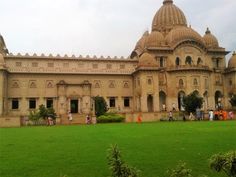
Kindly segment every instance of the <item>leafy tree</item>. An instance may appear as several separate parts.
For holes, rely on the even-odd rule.
[[[44,105],[40,105],[39,108],[39,114],[41,118],[46,119],[48,115],[48,110],[47,109]]]
[[[183,98],[183,104],[185,108],[185,110],[189,113],[195,113],[197,108],[201,108],[203,104],[203,98],[198,95],[198,93],[194,92],[192,92],[192,93],[188,95]]]
[[[123,161],[122,161],[121,157],[121,153],[117,145],[113,145],[115,146],[111,146],[110,150],[109,148],[108,161],[108,165],[109,165],[112,172],[112,177],[138,177],[138,170],[134,168],[130,167]]]
[[[102,97],[96,96],[98,97],[94,97],[95,105],[95,112],[97,117],[98,117],[105,114],[106,113],[108,109],[107,110],[107,105],[105,99]]]
[[[224,154],[221,153],[213,155],[210,159],[210,168],[217,172],[219,172],[223,171],[227,176],[232,177],[236,177],[236,151],[232,151]]]
[[[192,172],[191,170],[186,168],[186,164],[182,162],[180,164],[179,163],[175,169],[172,169],[167,171],[168,177],[193,177],[191,173]]]
[[[29,117],[29,121],[30,120],[35,124],[33,125],[37,125],[39,121],[41,116],[40,115],[39,111],[37,110],[33,110],[35,111],[30,111]]]
[[[232,107],[236,106],[236,94],[233,94],[230,99],[229,102],[231,103]]]

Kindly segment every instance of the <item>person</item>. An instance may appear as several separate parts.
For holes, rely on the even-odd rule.
[[[190,111],[189,120],[194,120],[194,116],[192,112],[191,113]]]
[[[142,123],[142,119],[141,114],[140,112],[137,118],[137,123]]]
[[[230,111],[229,114],[229,118],[231,121],[234,117],[234,115],[233,111]]]
[[[71,112],[69,110],[68,115],[68,119],[70,122],[71,123],[73,119]]]
[[[91,124],[91,121],[89,115],[87,115],[86,118],[86,124]]]
[[[199,122],[201,119],[201,111],[198,107],[196,110],[196,117]]]
[[[213,121],[214,115],[214,114],[213,110],[210,110],[209,113],[209,120],[212,121]]]
[[[173,121],[174,119],[173,118],[173,114],[171,110],[169,113],[169,121]]]

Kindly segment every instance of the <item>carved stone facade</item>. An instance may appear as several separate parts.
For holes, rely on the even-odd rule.
[[[58,115],[65,115],[68,111],[79,114],[89,114],[93,109],[94,105],[92,97],[99,96],[104,97],[110,109],[121,113],[134,114],[137,112],[150,113],[157,113],[164,110],[172,110],[174,106],[176,110],[183,110],[182,101],[183,96],[195,91],[204,98],[204,110],[213,109],[217,106],[222,106],[225,108],[230,108],[228,100],[231,94],[236,92],[236,55],[234,54],[227,68],[225,56],[229,53],[224,48],[220,47],[216,37],[207,29],[205,36],[202,36],[193,29],[187,26],[187,21],[183,13],[178,7],[174,5],[172,0],[164,0],[163,5],[157,12],[153,20],[152,30],[145,32],[137,44],[134,50],[128,58],[94,57],[56,56],[50,55],[46,57],[43,53],[41,56],[33,55],[17,55],[9,54],[2,36],[0,38],[0,116],[18,116],[27,115],[29,111],[38,108],[39,105],[43,104],[49,107],[53,106]]]

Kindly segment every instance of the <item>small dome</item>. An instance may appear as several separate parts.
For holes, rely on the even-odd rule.
[[[159,9],[154,17],[152,24],[152,31],[169,31],[175,27],[178,26],[187,26],[187,21],[183,12],[178,7],[174,5],[172,0],[164,0],[163,5],[160,9]]]
[[[143,55],[139,58],[139,62],[138,67],[156,67],[157,65],[157,63],[153,56],[147,53],[146,53],[142,54]]]
[[[219,46],[219,44],[217,38],[212,34],[211,33],[211,32],[208,27],[207,30],[205,33],[204,37],[203,38],[208,49],[209,48],[218,48]]]
[[[165,42],[165,38],[164,38],[163,34],[157,31],[153,31],[147,38],[146,45],[148,48],[151,47],[158,47],[162,46]]]
[[[228,66],[230,68],[236,68],[236,54],[234,51],[233,54],[229,61]]]
[[[184,41],[194,41],[199,43],[204,46],[205,46],[205,43],[203,39],[200,34],[199,34],[191,28],[189,27],[177,27],[175,28],[169,32],[169,33],[166,37],[166,41],[168,45],[173,46],[175,46]]]
[[[135,49],[144,49],[145,47],[146,42],[148,35],[149,37],[149,33],[150,32],[146,31],[141,38],[137,43]]]

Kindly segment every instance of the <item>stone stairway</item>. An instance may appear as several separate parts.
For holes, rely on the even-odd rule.
[[[61,116],[61,122],[59,122],[63,125],[72,125],[81,124],[85,124],[86,122],[86,115],[82,114],[72,114],[72,116],[73,120],[71,121],[68,120],[68,118],[67,114]]]

